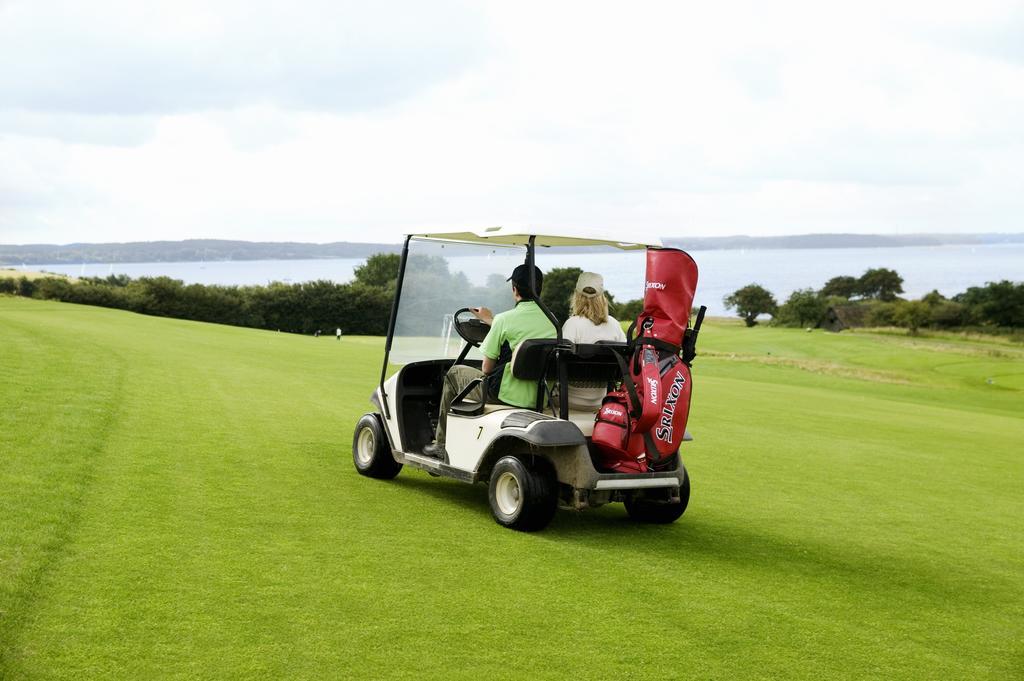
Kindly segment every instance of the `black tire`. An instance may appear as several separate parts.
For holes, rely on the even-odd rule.
[[[488,495],[492,515],[498,524],[511,529],[530,532],[542,529],[550,523],[557,508],[558,496],[557,479],[551,466],[544,460],[531,469],[516,456],[505,456],[497,462],[491,472]]]
[[[679,491],[679,502],[662,501],[643,497],[635,499],[631,497],[625,500],[625,507],[631,519],[640,522],[654,524],[668,524],[673,522],[683,515],[687,507],[690,495],[690,483],[688,475],[684,467],[684,479]]]
[[[380,479],[391,479],[398,475],[403,466],[395,460],[392,454],[388,440],[378,417],[373,413],[362,416],[354,431],[352,448],[354,465],[359,473],[368,477]]]

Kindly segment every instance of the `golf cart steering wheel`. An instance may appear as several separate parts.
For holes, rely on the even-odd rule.
[[[475,316],[469,308],[461,308],[453,316],[455,329],[461,338],[474,347],[479,347],[486,336],[490,329],[490,325],[484,322]],[[459,318],[463,315],[468,315],[465,317]]]

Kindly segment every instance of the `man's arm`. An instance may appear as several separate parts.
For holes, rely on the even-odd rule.
[[[500,355],[501,344],[503,339],[503,316],[491,317],[490,323],[492,327],[481,344],[480,349],[483,356],[482,371],[486,374],[490,374],[496,367],[497,359]],[[481,310],[486,310],[486,308],[481,308]]]

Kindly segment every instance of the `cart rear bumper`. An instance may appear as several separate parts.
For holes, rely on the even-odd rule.
[[[599,474],[598,478],[593,486],[594,490],[612,490],[643,489],[665,487],[678,487],[681,483],[679,476],[674,471],[665,473],[652,473],[637,475],[625,475]]]

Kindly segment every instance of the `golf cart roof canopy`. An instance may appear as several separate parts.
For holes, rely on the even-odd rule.
[[[408,235],[415,238],[472,243],[497,244],[513,246],[527,246],[531,237],[535,237],[535,245],[540,247],[563,246],[609,246],[625,250],[637,250],[651,247],[663,247],[659,237],[646,237],[635,241],[636,234],[630,234],[635,240],[623,240],[611,232],[593,229],[497,226],[471,231],[419,233]]]

